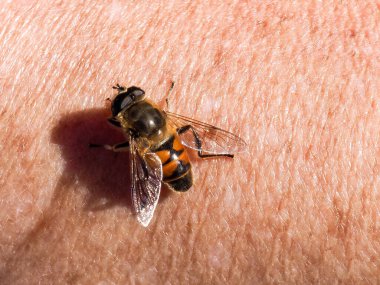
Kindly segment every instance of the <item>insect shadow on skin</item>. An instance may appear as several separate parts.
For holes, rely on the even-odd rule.
[[[100,147],[117,152],[129,150],[130,156],[130,179],[129,183],[131,191],[133,205],[139,222],[146,227],[151,220],[159,198],[162,184],[177,192],[185,192],[191,188],[193,181],[190,161],[185,146],[197,151],[199,158],[206,158],[224,157],[233,158],[235,153],[245,150],[247,145],[241,138],[232,133],[209,124],[167,111],[161,110],[159,106],[147,99],[143,90],[137,86],[125,87],[117,84],[112,88],[117,90],[117,95],[111,102],[111,110],[112,116],[107,120],[110,124],[122,131],[128,140],[112,145],[89,142],[89,148],[96,148]],[[112,172],[105,162],[102,166],[110,173],[98,173],[99,169],[92,169],[90,177],[95,181],[97,186],[108,177],[117,177],[118,172]],[[89,131],[95,130],[103,135],[107,133],[94,125],[96,120],[86,120],[92,124],[85,126],[85,130],[70,130],[70,135],[77,139],[79,133],[83,139],[87,136],[81,135]],[[86,156],[75,156],[80,159],[80,163],[87,162],[96,162]],[[67,129],[67,124],[61,122],[60,126]],[[63,130],[58,130],[55,134],[65,134]],[[67,140],[61,138],[59,141],[67,144]],[[89,141],[98,140],[100,138],[93,138],[89,137]],[[75,165],[71,165],[74,170],[80,171]],[[73,126],[79,126],[76,121]],[[174,85],[173,81],[169,93]],[[97,118],[103,118],[100,114]],[[117,163],[111,163],[112,167]],[[71,164],[73,160],[68,160]]]
[[[60,146],[62,155],[66,163],[64,171],[55,191],[62,191],[62,188],[73,188],[69,187],[75,184],[84,185],[88,190],[88,196],[86,202],[85,210],[92,211],[102,210],[120,205],[129,207],[133,213],[131,198],[131,184],[130,173],[129,152],[111,153],[107,151],[101,151],[92,149],[88,147],[89,141],[114,142],[118,142],[125,140],[124,136],[113,128],[107,123],[107,119],[110,115],[108,109],[102,108],[70,113],[62,117],[52,131],[52,142]],[[164,187],[160,197],[161,201],[170,195],[171,191]]]

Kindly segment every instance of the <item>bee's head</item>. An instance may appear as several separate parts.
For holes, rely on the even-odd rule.
[[[134,104],[144,99],[145,97],[145,93],[141,88],[133,86],[130,87],[126,89],[128,90],[121,91],[112,101],[111,107],[112,115],[114,118],[119,113],[122,111],[127,109]]]

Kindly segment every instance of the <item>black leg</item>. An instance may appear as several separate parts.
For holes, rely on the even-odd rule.
[[[171,92],[174,87],[175,82],[173,80],[171,83],[171,86],[167,92],[165,102],[166,100],[167,110],[168,112],[169,110],[169,102],[168,98]]]
[[[97,147],[102,147],[108,150],[116,152],[120,152],[129,150],[129,141],[124,141],[126,142],[118,143],[120,144],[110,145],[94,144],[90,143],[89,146],[90,148]]]
[[[171,85],[167,93],[166,97],[168,97],[170,93],[174,87],[175,82],[173,81],[171,81]]]
[[[120,128],[122,127],[119,121],[113,117],[107,119],[110,124],[112,124],[112,125],[117,127]]]
[[[198,156],[202,158],[219,157],[221,156],[233,158],[235,156],[232,154],[204,154],[202,148],[202,142],[193,126],[189,125],[187,125],[177,129],[177,132],[179,135],[184,133],[187,131],[191,130],[193,134],[196,146],[198,150]]]

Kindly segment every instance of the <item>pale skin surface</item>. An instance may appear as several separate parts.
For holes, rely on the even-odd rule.
[[[105,284],[188,284],[278,284],[282,283],[315,284],[367,284],[380,282],[379,167],[380,16],[378,4],[337,2],[321,3],[263,4],[259,1],[208,4],[182,1],[151,4],[113,2],[109,4],[44,4],[13,0],[11,4],[0,3],[0,150],[0,284],[49,284],[53,283],[90,284],[101,282]],[[233,158],[202,161],[193,155],[195,185],[188,193],[176,194],[164,189],[151,225],[145,229],[137,223],[131,208],[128,172],[128,155],[87,148],[87,142],[118,143],[123,137],[104,122],[109,113],[105,98],[113,96],[111,86],[116,83],[141,86],[151,99],[164,106],[165,95],[172,79],[177,83],[169,99],[172,111],[210,122],[241,135],[249,143],[248,151]]]

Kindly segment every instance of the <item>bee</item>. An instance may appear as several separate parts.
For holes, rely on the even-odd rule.
[[[233,152],[243,151],[246,147],[246,143],[236,135],[211,125],[161,109],[154,103],[146,98],[144,90],[135,86],[125,87],[118,84],[112,88],[117,90],[117,95],[111,102],[111,108],[112,116],[107,120],[110,124],[120,129],[126,137],[126,141],[115,145],[108,145],[90,144],[90,147],[103,147],[114,152],[126,151],[130,152],[131,185],[132,201],[139,222],[146,227],[152,219],[159,197],[162,183],[172,190],[182,192],[189,190],[193,184],[192,168],[187,151],[187,147],[196,150],[199,158],[223,157],[234,158]],[[168,93],[173,89],[174,81]]]

